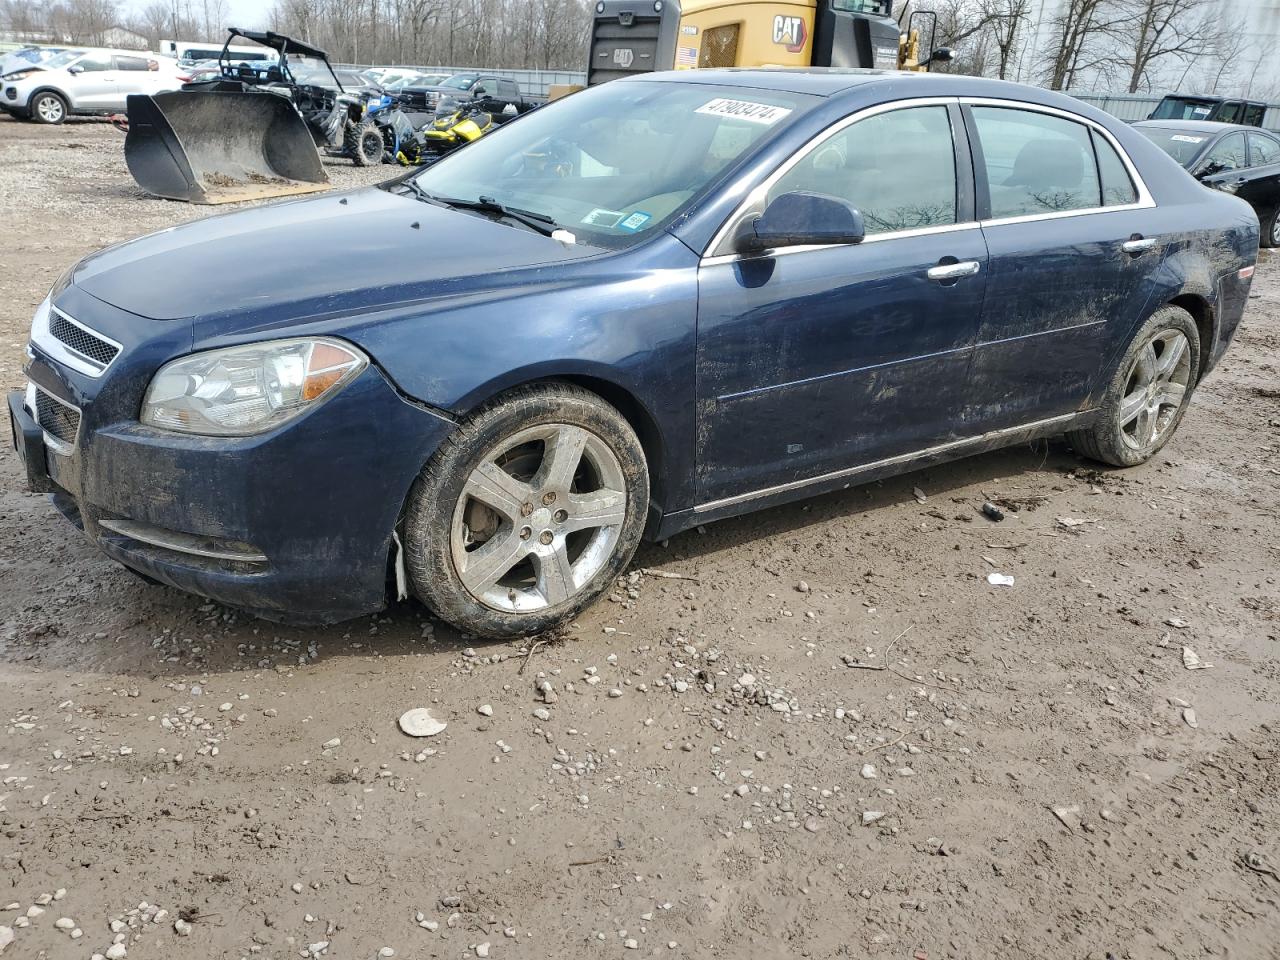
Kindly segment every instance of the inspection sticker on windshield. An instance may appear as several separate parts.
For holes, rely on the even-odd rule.
[[[786,117],[792,111],[788,108],[757,102],[723,98],[716,98],[696,109],[696,113],[743,120],[757,124],[771,125]]]
[[[620,222],[617,226],[621,229],[631,232],[636,232],[646,223],[652,218],[649,213],[641,211],[635,211]]]
[[[624,211],[617,211],[600,208],[594,208],[580,222],[591,226],[609,228],[617,227],[626,215]]]
[[[1174,135],[1171,137],[1171,141],[1197,144],[1202,142],[1206,138],[1186,135]]]

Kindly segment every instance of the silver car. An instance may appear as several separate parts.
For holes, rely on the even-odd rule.
[[[178,89],[186,79],[175,60],[146,52],[97,48],[65,51],[39,65],[19,69],[0,77],[0,108],[14,116],[48,124],[59,124],[74,114],[104,114],[123,111],[129,94],[152,94]]]

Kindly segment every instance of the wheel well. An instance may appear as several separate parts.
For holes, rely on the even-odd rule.
[[[661,505],[665,504],[663,480],[665,475],[663,447],[660,430],[647,409],[628,390],[608,381],[584,375],[568,375],[555,378],[582,387],[596,394],[615,407],[634,430],[644,451],[648,469],[652,502]]]
[[[1169,301],[1170,305],[1176,306],[1187,311],[1193,318],[1199,333],[1200,347],[1200,367],[1197,378],[1208,368],[1214,341],[1214,318],[1212,308],[1204,298],[1195,294],[1182,294]]]
[[[70,110],[70,99],[63,91],[51,86],[38,88],[33,91],[28,98],[27,103],[27,108],[30,109],[32,104],[39,95],[45,93],[50,93],[54,94],[60,98],[68,110]]]

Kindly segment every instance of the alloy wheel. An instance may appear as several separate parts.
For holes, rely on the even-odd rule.
[[[498,611],[521,613],[557,606],[570,600],[593,580],[614,552],[627,512],[627,486],[621,463],[606,443],[592,432],[576,425],[553,423],[522,430],[488,451],[468,476],[454,510],[450,536],[451,561],[464,587],[476,600]]]
[[[38,99],[36,109],[38,114],[44,122],[52,124],[58,123],[63,119],[64,109],[61,101],[57,97],[45,95]]]
[[[1280,247],[1280,213],[1271,218],[1270,235],[1271,245],[1274,247]]]
[[[1143,450],[1162,439],[1171,428],[1184,401],[1191,375],[1191,348],[1183,331],[1166,329],[1156,333],[1137,354],[1128,374],[1119,416],[1122,440],[1132,449]]]

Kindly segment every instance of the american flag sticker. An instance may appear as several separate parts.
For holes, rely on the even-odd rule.
[[[676,63],[677,66],[695,67],[697,63],[698,52],[696,47],[687,47],[681,46],[677,48]]]

